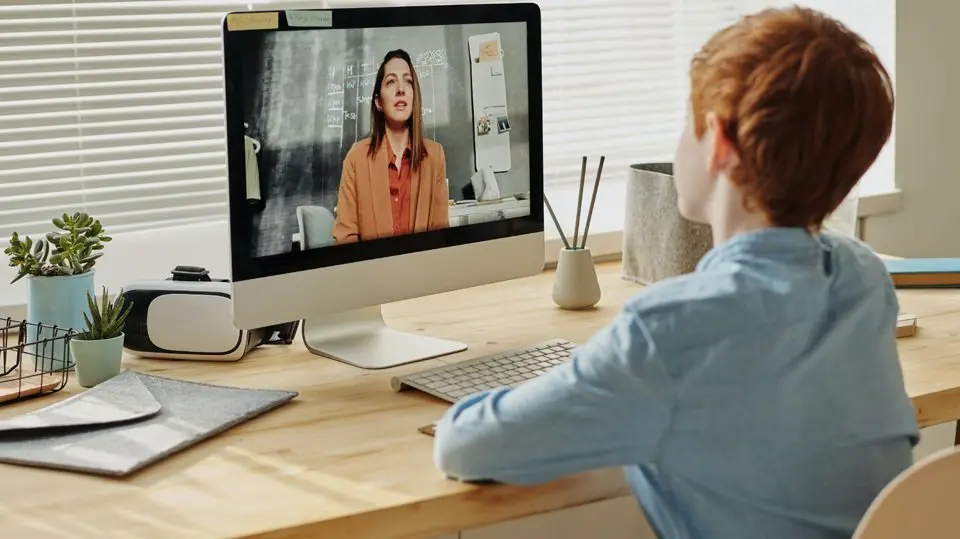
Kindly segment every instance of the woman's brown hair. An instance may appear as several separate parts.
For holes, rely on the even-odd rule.
[[[408,122],[410,140],[412,169],[417,170],[427,155],[424,133],[424,127],[422,109],[421,90],[418,77],[411,59],[408,53],[400,48],[386,53],[381,63],[377,73],[372,96],[370,117],[371,127],[371,142],[368,153],[371,157],[377,152],[384,141],[386,130],[386,120],[384,114],[377,106],[377,102],[380,97],[382,83],[385,76],[385,65],[396,57],[408,63],[412,78],[414,93],[411,116]]]
[[[874,51],[863,38],[837,21],[817,11],[798,7],[766,10],[731,25],[711,38],[694,58],[691,67],[691,98],[697,138],[705,133],[705,114],[714,112],[739,155],[739,165],[730,180],[740,188],[751,206],[758,206],[774,225],[818,229],[826,216],[835,210],[876,159],[892,132],[894,101],[892,80]]]

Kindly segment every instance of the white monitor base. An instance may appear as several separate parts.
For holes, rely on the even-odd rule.
[[[376,306],[323,317],[302,320],[302,333],[304,344],[312,353],[365,369],[382,369],[456,353],[468,349],[465,344],[397,331],[389,328],[383,320],[381,306]]]

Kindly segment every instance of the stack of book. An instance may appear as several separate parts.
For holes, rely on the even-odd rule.
[[[951,288],[960,287],[960,258],[915,258],[911,259],[885,259],[885,263],[895,286],[899,288]]]

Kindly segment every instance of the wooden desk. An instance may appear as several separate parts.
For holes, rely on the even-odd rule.
[[[90,537],[185,538],[194,537],[335,538],[434,537],[441,534],[629,494],[619,469],[589,473],[534,488],[500,486],[479,488],[445,480],[432,465],[432,440],[415,430],[441,415],[446,405],[417,393],[393,393],[388,380],[396,372],[426,368],[440,359],[382,372],[362,371],[306,353],[299,343],[292,348],[265,348],[234,364],[138,360],[126,360],[126,368],[165,376],[240,386],[294,389],[302,393],[296,401],[123,480],[1,465],[0,528],[3,537]],[[577,313],[558,310],[551,301],[552,274],[391,305],[385,311],[395,327],[468,342],[471,350],[445,362],[531,344],[554,336],[581,342],[606,323],[639,287],[620,279],[618,262],[599,266],[604,296],[597,310]],[[924,426],[960,419],[960,291],[910,291],[902,294],[903,310],[920,315],[918,336],[899,340],[909,392],[917,404],[920,423]],[[48,405],[79,390],[74,384],[60,394],[0,408],[1,417]]]

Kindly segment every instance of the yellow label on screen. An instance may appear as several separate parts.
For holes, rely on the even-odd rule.
[[[232,13],[227,15],[227,30],[232,31],[257,30],[277,29],[279,25],[279,16],[278,12],[260,12],[256,13]]]

